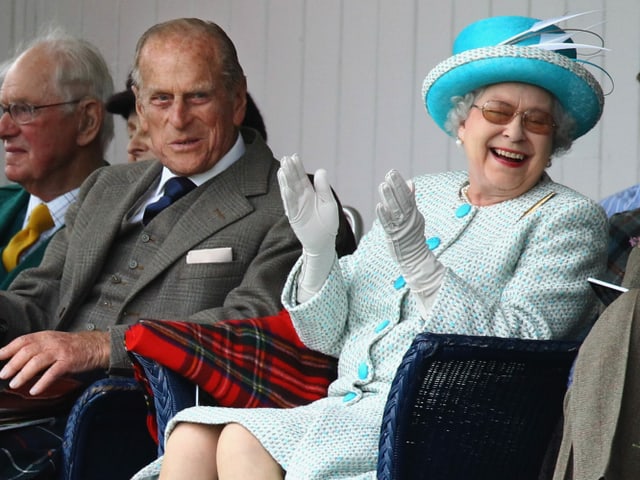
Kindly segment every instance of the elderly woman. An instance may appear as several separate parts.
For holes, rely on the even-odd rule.
[[[592,128],[600,117],[604,98],[599,84],[576,58],[569,42],[557,53],[538,45],[547,35],[525,33],[537,20],[523,17],[493,17],[472,24],[458,35],[453,56],[435,67],[425,79],[423,93],[428,111],[438,125],[457,138],[468,159],[468,171],[421,176],[408,183],[392,170],[381,185],[376,222],[353,255],[337,260],[333,246],[337,225],[337,210],[324,172],[319,171],[312,187],[298,158],[283,158],[279,178],[287,215],[305,250],[289,277],[282,298],[302,341],[309,347],[339,358],[338,378],[331,384],[327,397],[304,406],[288,409],[236,409],[198,406],[181,412],[170,424],[165,457],[142,470],[135,478],[147,478],[160,472],[160,479],[201,478],[375,479],[379,430],[390,384],[403,355],[418,332],[429,331],[539,339],[570,338],[582,334],[595,314],[595,300],[586,279],[600,274],[606,265],[606,215],[593,201],[551,180],[545,171],[553,155],[570,147],[572,141]],[[552,25],[544,33],[564,33]]]

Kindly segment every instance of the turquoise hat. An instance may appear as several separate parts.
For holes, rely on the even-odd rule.
[[[522,82],[540,87],[552,93],[576,122],[575,139],[587,133],[598,121],[602,113],[604,98],[601,86],[592,74],[576,58],[576,48],[566,32],[551,23],[538,31],[535,27],[540,20],[533,18],[517,16],[497,16],[474,22],[461,31],[454,43],[453,55],[433,68],[424,80],[422,93],[427,110],[438,126],[444,130],[448,113],[453,106],[451,99],[455,96],[462,96],[478,88],[502,82]]]

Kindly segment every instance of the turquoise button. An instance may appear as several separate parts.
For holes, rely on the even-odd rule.
[[[360,380],[365,380],[368,376],[369,369],[367,363],[363,362],[359,365],[358,372],[358,376]]]
[[[467,215],[471,210],[471,205],[466,203],[457,208],[455,214],[457,218],[461,218]]]
[[[343,398],[343,402],[348,402],[356,398],[356,393],[352,392],[348,392],[350,393],[345,394]]]
[[[402,289],[406,284],[406,282],[403,276],[401,276],[397,278],[394,283],[394,288],[397,290]]]
[[[426,243],[427,245],[430,250],[434,250],[436,248],[440,245],[441,241],[439,237],[432,237],[428,239],[427,238]]]
[[[387,327],[390,323],[390,321],[388,320],[384,320],[378,324],[375,329],[375,333],[379,333]]]

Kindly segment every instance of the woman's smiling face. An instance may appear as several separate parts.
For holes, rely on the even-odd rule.
[[[538,182],[550,159],[553,143],[553,132],[546,134],[534,133],[524,127],[522,112],[534,111],[552,114],[553,98],[549,92],[536,86],[522,83],[501,83],[485,87],[476,100],[467,118],[458,128],[458,137],[462,142],[468,162],[470,187],[467,194],[472,203],[479,205],[488,205],[514,198],[526,192]],[[490,101],[510,105],[516,113],[505,125],[492,123],[484,118],[481,107]]]

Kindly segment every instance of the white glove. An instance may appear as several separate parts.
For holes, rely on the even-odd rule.
[[[281,159],[281,165],[277,175],[285,211],[293,230],[303,247],[303,264],[298,280],[297,302],[302,303],[308,300],[321,289],[329,274],[336,257],[335,242],[339,224],[338,207],[329,184],[326,171],[322,169],[316,171],[312,185],[298,156],[294,154],[291,158],[286,156]]]
[[[430,308],[444,276],[445,269],[428,248],[425,241],[424,232],[425,225],[424,218],[417,208],[413,183],[404,181],[401,175],[395,170],[391,170],[385,177],[385,181],[379,185],[379,193],[381,201],[376,208],[377,217],[386,233],[391,255],[398,264],[407,284],[418,300],[421,312],[425,317]]]

